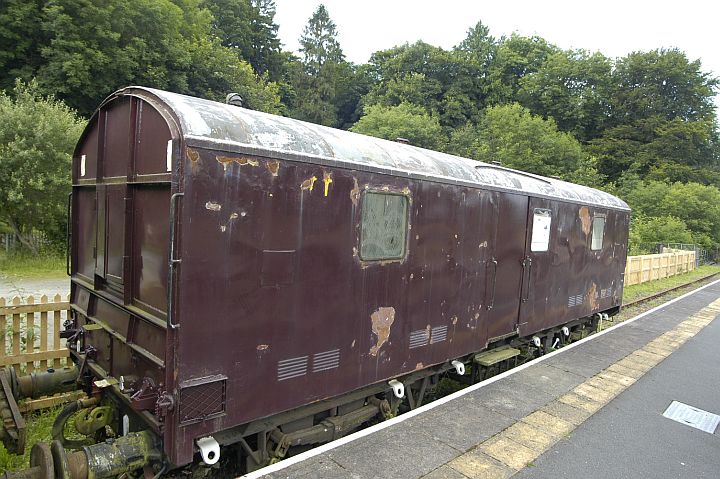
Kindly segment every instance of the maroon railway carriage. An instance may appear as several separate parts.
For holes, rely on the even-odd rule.
[[[619,199],[598,190],[406,145],[168,92],[134,87],[118,91],[106,100],[92,118],[77,147],[73,164],[72,227],[72,308],[77,341],[75,360],[108,390],[122,412],[125,430],[151,429],[163,440],[164,453],[174,466],[190,463],[202,437],[223,445],[240,441],[251,469],[267,460],[267,449],[279,432],[304,431],[322,420],[363,410],[373,395],[389,390],[388,380],[406,381],[448,368],[453,359],[465,360],[490,346],[537,335],[547,341],[560,326],[600,313],[616,313],[621,303],[630,209]]]

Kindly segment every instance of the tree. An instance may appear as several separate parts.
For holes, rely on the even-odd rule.
[[[720,243],[720,189],[713,186],[708,186],[696,183],[674,183],[660,203],[665,214],[676,217],[684,221],[692,232],[697,242],[706,247],[710,247],[715,243]]]
[[[557,47],[548,43],[542,38],[537,36],[525,37],[513,33],[509,38],[502,38],[498,45],[492,62],[489,69],[489,79],[488,104],[493,105],[509,103],[517,101],[517,94],[520,88],[520,82],[526,76],[539,71],[550,55],[558,51]]]
[[[0,4],[0,90],[9,90],[13,88],[16,78],[30,79],[40,63],[40,54],[39,47],[44,41],[43,34],[39,24],[44,0],[3,0]]]
[[[37,248],[30,240],[30,234],[40,232],[53,244],[61,243],[64,236],[66,216],[65,205],[70,186],[71,154],[85,124],[76,113],[59,101],[41,95],[37,83],[24,84],[18,81],[13,91],[13,97],[0,91],[0,116],[3,120],[0,124],[0,219],[10,227],[22,245],[37,254]]]
[[[685,121],[693,121],[712,118],[714,114],[713,96],[718,86],[718,79],[702,71],[700,60],[689,61],[684,52],[676,49],[660,49],[647,52],[634,52],[616,62],[613,78],[617,86],[613,104],[613,120],[618,123],[633,123],[639,119],[657,116],[669,120],[679,118]]]
[[[402,138],[406,139],[413,145],[435,150],[442,150],[446,142],[443,132],[437,119],[427,114],[422,107],[405,103],[395,106],[372,105],[365,108],[365,113],[350,130],[355,132],[391,140]]]
[[[344,55],[337,39],[337,32],[335,23],[332,21],[327,10],[324,5],[320,4],[309,20],[303,31],[300,41],[300,50],[303,55],[303,62],[308,74],[312,76],[318,76],[323,66],[327,63],[332,63],[337,64],[344,61]]]
[[[368,91],[368,77],[356,67],[344,59],[344,55],[337,39],[337,30],[325,7],[321,4],[308,21],[300,40],[302,56],[302,68],[292,67],[290,81],[293,91],[290,115],[296,118],[324,125],[347,128],[359,118],[358,105],[361,97]]]
[[[9,22],[0,32],[2,42],[24,35],[29,23],[35,29],[30,42],[24,42],[20,52],[31,60],[24,69],[12,72],[26,80],[36,75],[43,91],[60,99],[83,114],[88,115],[104,97],[121,87],[137,84],[221,100],[229,91],[248,91],[247,96],[277,97],[277,86],[268,83],[266,79],[237,73],[248,70],[232,49],[223,46],[211,33],[213,18],[209,10],[200,8],[200,0],[108,0],[100,3],[83,0],[48,0],[39,3],[37,11],[15,8],[0,12],[0,16],[38,15],[23,22]],[[260,103],[260,108],[279,111],[279,98],[274,101]],[[11,67],[17,63],[17,54],[1,57]],[[0,74],[0,83],[9,82],[4,69]]]
[[[276,8],[274,0],[205,0],[204,4],[213,14],[212,31],[220,39],[223,46],[228,47],[237,52],[240,58],[246,60],[258,74],[268,74],[268,78],[273,81],[279,81],[283,79],[288,54],[282,52],[280,41],[277,35],[278,25],[274,23]]]
[[[612,62],[600,53],[591,54],[583,50],[569,51],[552,52],[535,72],[528,73],[519,80],[518,101],[536,115],[553,118],[561,131],[571,132],[579,141],[586,142],[601,135],[610,112],[610,105],[612,97]]]
[[[471,151],[466,151],[472,158],[486,162],[499,161],[505,166],[545,176],[555,176],[574,181],[579,178],[592,182],[597,186],[601,179],[594,170],[593,160],[589,159],[579,143],[570,134],[558,131],[553,120],[532,115],[527,109],[517,104],[488,107],[477,129],[475,142],[469,142],[467,138],[456,138]],[[463,129],[465,135],[472,135],[472,129]]]
[[[630,251],[634,254],[641,252],[649,252],[650,248],[644,247],[654,243],[694,243],[694,236],[685,223],[680,219],[672,216],[648,217],[634,215],[630,227]]]

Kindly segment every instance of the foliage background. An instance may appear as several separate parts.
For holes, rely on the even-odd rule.
[[[619,59],[583,50],[564,50],[539,36],[503,35],[496,38],[480,20],[460,43],[449,51],[420,41],[375,52],[366,65],[346,61],[330,11],[320,4],[302,33],[300,56],[282,50],[274,20],[274,0],[5,0],[0,5],[0,109],[5,121],[0,126],[0,227],[13,232],[30,249],[29,235],[40,233],[50,248],[63,242],[64,196],[69,189],[69,159],[84,122],[104,97],[123,86],[138,84],[218,100],[231,91],[240,93],[251,108],[390,139],[401,137],[421,146],[593,186],[621,196],[633,207],[631,248],[658,241],[693,242],[712,249],[720,242],[720,146],[716,113],[712,100],[719,83],[698,61],[675,49],[639,50]]]

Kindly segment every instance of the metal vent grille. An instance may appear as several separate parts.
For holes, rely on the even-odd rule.
[[[417,330],[410,333],[409,348],[412,349],[424,346],[428,344],[430,339],[430,331],[427,329],[423,329],[421,330]]]
[[[306,375],[307,374],[308,360],[308,356],[303,356],[299,357],[278,361],[277,374],[278,381],[282,381]]]
[[[312,373],[324,371],[340,367],[339,366],[340,360],[340,349],[335,349],[329,351],[317,353],[313,355],[313,362]]]
[[[448,328],[446,324],[443,326],[433,327],[431,331],[430,344],[441,342],[446,340],[447,336],[447,332]]]
[[[579,295],[570,296],[568,299],[568,307],[572,307],[576,306],[581,305],[584,303],[584,295],[582,294],[577,294]]]
[[[223,414],[225,412],[226,400],[226,377],[221,375],[213,376],[186,381],[180,384],[179,415],[180,424],[185,424],[197,422]]]

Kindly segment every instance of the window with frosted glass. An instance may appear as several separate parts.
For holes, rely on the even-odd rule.
[[[360,244],[360,258],[366,261],[400,259],[405,255],[408,220],[408,200],[405,196],[396,194],[373,192],[368,192],[363,196],[362,209]]]
[[[593,218],[592,229],[591,250],[601,250],[603,245],[604,232],[605,222],[605,216],[597,216]]]

